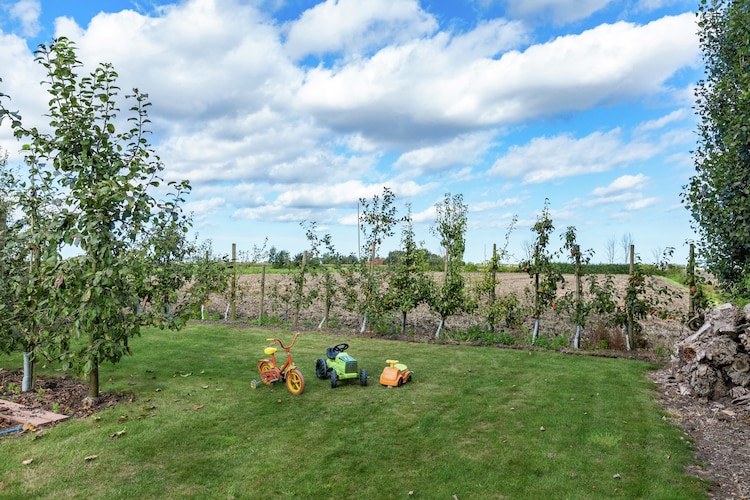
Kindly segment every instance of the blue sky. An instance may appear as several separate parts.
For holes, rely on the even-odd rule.
[[[691,153],[696,143],[693,87],[703,74],[694,13],[698,0],[330,0],[322,2],[299,0],[76,1],[0,0],[0,91],[13,97],[8,107],[19,110],[27,123],[43,127],[46,97],[32,51],[62,34],[74,40],[88,71],[101,61],[114,64],[122,91],[136,87],[150,95],[153,146],[164,162],[166,180],[189,179],[194,187],[185,207],[194,214],[194,232],[200,240],[211,239],[218,253],[268,244],[297,254],[308,246],[301,221],[314,221],[342,254],[357,253],[357,201],[392,189],[401,215],[410,203],[417,239],[434,253],[442,253],[429,228],[434,224],[434,206],[446,193],[461,194],[469,208],[466,261],[481,262],[490,256],[493,243],[503,246],[510,220],[519,218],[508,247],[514,262],[522,259],[534,235],[530,230],[547,199],[557,234],[575,225],[581,247],[593,249],[595,262],[625,261],[623,238],[629,235],[644,263],[667,247],[675,247],[675,262],[685,263],[688,240],[695,238],[679,194],[693,172]],[[21,163],[21,155],[7,123],[0,126],[0,148],[9,152],[9,164]],[[381,255],[399,247],[399,232],[382,247]]]

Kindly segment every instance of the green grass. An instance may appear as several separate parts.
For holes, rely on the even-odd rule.
[[[692,461],[692,442],[664,419],[655,399],[654,387],[644,375],[651,367],[642,362],[467,346],[411,343],[303,332],[292,353],[307,382],[303,394],[293,397],[284,386],[250,388],[250,379],[257,378],[256,359],[262,357],[267,337],[278,335],[286,342],[291,339],[291,332],[193,324],[181,332],[150,330],[130,343],[135,355],[101,369],[102,390],[132,393],[137,397],[92,417],[59,424],[40,436],[0,437],[0,498],[388,498],[552,498],[556,499],[615,498],[681,499],[706,498],[706,483],[684,474],[684,467]],[[370,385],[361,388],[357,381],[345,381],[336,389],[314,376],[314,365],[327,346],[344,341],[350,344],[349,352],[370,373]],[[400,389],[379,386],[378,379],[387,358],[397,358],[414,370],[414,380]],[[0,357],[0,367],[20,367],[18,357]]]

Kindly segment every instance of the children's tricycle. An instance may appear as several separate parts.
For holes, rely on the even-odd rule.
[[[316,376],[320,379],[327,379],[330,375],[331,387],[336,388],[339,380],[354,379],[359,378],[360,385],[367,386],[367,371],[364,369],[358,371],[357,361],[352,357],[344,352],[348,349],[349,345],[343,342],[332,347],[327,348],[326,353],[327,358],[318,358],[316,361]]]
[[[380,384],[393,387],[401,387],[404,383],[412,381],[412,372],[408,369],[406,365],[402,364],[397,360],[392,360],[390,359],[385,361],[390,365],[385,367],[380,378]]]
[[[276,342],[287,352],[287,361],[280,367],[277,366],[275,355],[277,348],[273,347],[265,347],[264,353],[272,357],[260,359],[257,364],[262,383],[269,385],[280,381],[285,382],[288,389],[291,393],[297,395],[302,393],[304,389],[304,379],[301,373],[293,362],[290,351],[294,345],[300,332],[296,332],[290,345],[284,346],[280,339],[276,338],[272,338],[266,339],[270,342]],[[256,388],[258,383],[255,379],[251,383],[252,388]]]

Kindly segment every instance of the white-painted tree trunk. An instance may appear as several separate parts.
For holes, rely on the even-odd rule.
[[[22,385],[21,389],[23,393],[32,390],[32,368],[33,370],[31,359],[30,352],[23,352],[23,374]]]
[[[574,347],[575,349],[579,349],[581,331],[581,327],[582,326],[578,325],[576,327],[576,331],[574,339]]]
[[[439,338],[442,328],[444,324],[444,320],[442,317],[439,323],[436,332],[435,337],[436,339]]]
[[[630,339],[629,336],[629,332],[627,324],[626,324],[624,328],[625,333],[626,347],[627,351],[630,351],[631,349]]]

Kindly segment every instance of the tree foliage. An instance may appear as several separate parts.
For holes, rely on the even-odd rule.
[[[441,245],[445,252],[445,267],[443,283],[437,286],[430,295],[429,302],[430,307],[442,317],[436,336],[439,336],[439,332],[447,318],[460,312],[467,312],[473,309],[474,303],[466,294],[465,285],[465,280],[462,273],[463,257],[465,250],[465,235],[467,227],[467,218],[468,206],[464,203],[462,194],[453,195],[446,193],[442,202],[435,204],[436,214],[435,224],[431,229],[434,235],[438,237]]]
[[[86,342],[67,354],[63,363],[76,365],[89,375],[89,396],[98,396],[98,365],[104,361],[116,362],[128,352],[128,338],[138,335],[143,324],[177,327],[181,326],[181,317],[167,310],[172,300],[166,290],[179,288],[187,276],[175,272],[172,267],[183,255],[181,245],[190,223],[180,210],[185,194],[191,188],[187,181],[163,183],[163,165],[147,141],[149,97],[136,89],[125,97],[130,104],[129,115],[124,122],[119,116],[117,74],[110,64],[101,63],[87,76],[78,75],[83,64],[77,59],[74,42],[60,37],[47,46],[41,44],[36,52],[36,60],[46,71],[45,86],[49,95],[49,132],[24,126],[19,116],[5,112],[11,119],[15,137],[22,141],[31,185],[38,188],[36,201],[42,202],[37,213],[43,218],[27,222],[43,235],[43,241],[32,242],[33,260],[40,268],[34,290],[51,290],[43,300],[26,308],[32,316],[31,325],[47,310],[53,309],[55,317],[67,319],[61,327],[61,335],[85,338]],[[80,248],[80,256],[62,260],[59,253],[63,246]],[[150,315],[138,314],[138,298],[149,298],[152,307]],[[26,217],[35,217],[34,199],[26,202]],[[163,194],[159,199],[154,193],[157,189]]]
[[[705,67],[705,79],[700,81],[696,88],[696,111],[700,119],[698,147],[694,153],[695,172],[683,192],[683,202],[691,213],[695,227],[700,236],[699,248],[708,268],[727,291],[746,296],[750,295],[750,220],[750,95],[750,27],[750,1],[702,0],[698,14],[700,41]]]
[[[385,298],[388,307],[399,311],[401,315],[401,334],[405,333],[408,312],[414,309],[421,303],[426,301],[429,295],[430,287],[430,278],[426,275],[427,255],[426,250],[418,246],[415,237],[411,214],[411,207],[408,205],[408,213],[404,220],[404,226],[402,230],[401,251],[390,265],[390,271],[388,277],[388,288]]]

